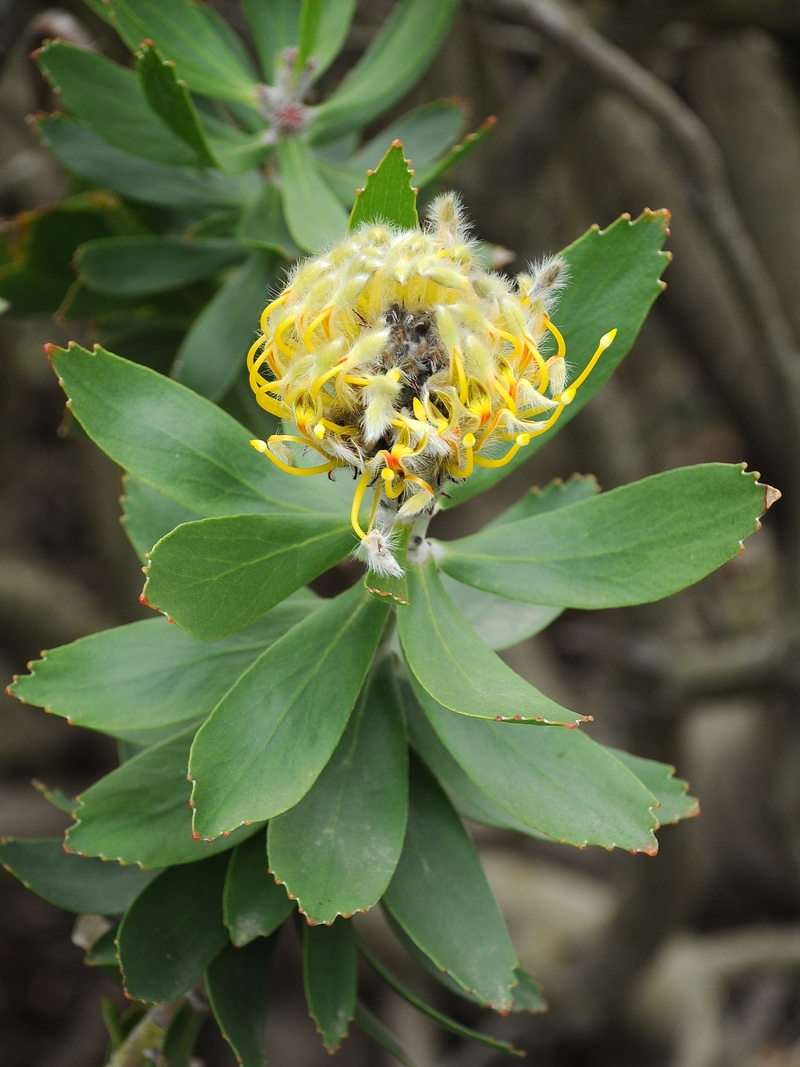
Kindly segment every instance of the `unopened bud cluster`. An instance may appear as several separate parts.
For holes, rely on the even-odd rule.
[[[379,573],[401,573],[390,549],[393,524],[431,510],[444,484],[469,478],[476,467],[502,467],[535,437],[552,427],[616,331],[606,335],[581,376],[569,386],[563,337],[548,316],[554,295],[564,281],[564,262],[554,259],[513,281],[480,267],[475,242],[468,237],[456,196],[447,193],[433,202],[425,229],[402,231],[389,226],[365,225],[328,251],[297,265],[281,295],[266,307],[261,319],[262,333],[248,355],[249,381],[260,405],[283,420],[288,431],[252,444],[284,471],[303,476],[350,467],[357,476],[352,512],[353,526],[362,543],[362,555]],[[539,350],[546,333],[555,338],[556,352],[547,359]],[[362,525],[361,506],[368,490],[373,489],[369,519]]]

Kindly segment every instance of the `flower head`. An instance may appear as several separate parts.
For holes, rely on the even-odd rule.
[[[260,405],[289,424],[288,431],[252,444],[283,470],[301,476],[351,468],[357,477],[351,517],[364,554],[374,569],[392,574],[391,525],[432,510],[445,483],[469,478],[476,467],[502,467],[532,440],[553,426],[617,331],[606,334],[582,374],[569,385],[564,338],[548,316],[556,290],[565,283],[565,262],[552,258],[512,281],[479,265],[476,243],[469,238],[457,196],[445,193],[433,202],[425,229],[408,231],[381,225],[365,225],[326,252],[297,264],[283,292],[267,306],[261,318],[262,333],[248,354],[249,381]],[[371,512],[365,530],[359,514],[366,493],[373,489]],[[539,350],[547,333],[556,341],[556,353],[546,358]],[[309,466],[300,466],[296,446],[317,459]]]

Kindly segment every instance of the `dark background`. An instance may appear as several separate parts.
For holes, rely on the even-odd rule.
[[[403,107],[458,94],[472,103],[475,124],[494,113],[501,121],[479,151],[453,174],[480,236],[518,254],[510,269],[571,242],[595,221],[604,227],[621,213],[666,206],[674,213],[667,284],[632,353],[598,397],[540,454],[492,492],[438,522],[438,534],[475,529],[530,486],[579,471],[596,473],[604,489],[686,463],[745,460],[785,494],[744,553],[698,586],[657,605],[602,613],[567,612],[544,634],[506,653],[508,662],[545,692],[594,719],[595,737],[678,766],[702,801],[702,819],[661,830],[658,858],[571,849],[476,829],[476,836],[523,962],[543,980],[552,1008],[546,1017],[476,1020],[410,969],[405,978],[432,1001],[525,1046],[535,1067],[797,1067],[800,1063],[800,764],[798,588],[800,561],[800,4],[783,0],[585,2],[575,10],[635,62],[568,32],[558,46],[540,20],[521,26],[525,3],[505,8],[466,4],[439,59]],[[0,317],[0,674],[5,682],[41,650],[141,616],[139,566],[118,522],[119,472],[87,439],[59,436],[64,402],[40,345],[92,336],[44,318]],[[100,1067],[107,1048],[99,998],[122,999],[110,979],[86,967],[70,936],[74,919],[33,896],[0,870],[0,1063],[5,1067]],[[21,0],[0,0],[0,216],[58,200],[67,179],[28,130],[25,116],[54,103],[27,53],[46,37],[63,34],[125,59],[110,30],[74,1],[57,10]],[[3,696],[0,706],[0,835],[58,835],[68,819],[35,793],[32,776],[74,794],[116,764],[114,744]],[[328,1062],[306,1013],[292,931],[285,938],[270,1025],[271,1063],[306,1067]],[[369,987],[368,1001],[405,1043],[419,1067],[477,1067],[503,1058],[442,1036],[391,994]],[[361,52],[392,5],[368,0],[360,5],[344,59],[350,63]],[[391,1062],[355,1032],[338,1057],[343,1067]],[[208,1027],[198,1053],[209,1067],[232,1067],[232,1055]],[[391,953],[377,913],[365,919],[366,935]],[[220,0],[215,5],[243,32],[237,4]]]

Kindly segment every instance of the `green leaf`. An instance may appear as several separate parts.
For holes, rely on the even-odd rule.
[[[45,144],[68,169],[94,185],[111,189],[134,201],[182,209],[214,209],[240,207],[249,200],[259,187],[253,175],[234,177],[214,170],[169,166],[143,160],[129,153],[112,147],[84,126],[64,116],[54,115],[37,121],[36,127]]]
[[[403,985],[369,950],[362,942],[357,941],[359,951],[382,979],[403,999],[443,1029],[459,1037],[517,1056],[525,1056],[524,1052],[517,1049],[512,1045],[466,1027],[433,1008]]]
[[[65,846],[72,852],[117,859],[125,863],[137,863],[144,867],[158,867],[191,863],[230,849],[259,828],[255,826],[244,827],[230,836],[211,842],[193,839],[189,804],[191,788],[187,778],[188,753],[196,728],[192,726],[182,732],[128,760],[81,795],[76,822],[68,831]]]
[[[303,930],[303,965],[305,993],[310,1014],[328,1052],[335,1053],[348,1033],[349,1023],[354,1019],[357,996],[357,962],[351,922],[339,917],[331,926],[305,926]]]
[[[106,930],[86,951],[83,961],[90,966],[99,966],[114,967],[118,972],[119,968],[117,956],[117,940],[119,923]],[[151,876],[149,880],[156,876],[156,872],[148,872]],[[132,901],[131,899],[121,910],[125,910]]]
[[[620,750],[609,748],[610,752],[631,771],[657,799],[660,805],[655,812],[658,821],[661,826],[698,816],[700,812],[698,800],[688,794],[689,783],[674,776],[675,768],[666,764],[636,756]]]
[[[296,74],[302,71],[307,60],[314,50],[319,35],[321,14],[324,0],[301,0],[301,6],[298,37],[298,52],[294,67]]]
[[[111,145],[126,152],[162,163],[178,166],[195,166],[207,160],[171,130],[151,108],[142,92],[135,73],[94,52],[58,40],[46,44],[37,54],[38,62],[63,104],[95,134]]]
[[[153,608],[164,612],[192,635],[207,640],[226,636],[244,627],[339,561],[353,548],[353,530],[346,520],[324,515],[242,515],[201,520],[180,526],[158,542],[152,552],[143,596]]]
[[[276,884],[268,868],[265,833],[259,832],[237,846],[230,860],[223,897],[224,921],[229,930],[232,943],[239,948],[259,937],[267,937],[277,929],[294,909],[294,903],[288,896],[284,888]]]
[[[496,124],[497,120],[494,116],[490,116],[473,132],[467,135],[460,143],[453,146],[441,159],[426,167],[422,168],[419,174],[418,183],[420,188],[428,185],[436,181],[442,176],[469,156],[479,145]]]
[[[448,596],[486,644],[495,651],[501,651],[523,641],[545,629],[562,613],[562,608],[519,602],[458,583],[447,574],[441,574],[441,581]],[[542,490],[532,488],[516,503],[489,524],[492,528],[558,508],[595,495],[599,490],[595,477],[575,474],[565,483],[558,479],[551,482]]]
[[[194,1046],[203,1018],[193,1010],[192,1005],[185,1001],[173,1018],[163,1039],[161,1051],[167,1067],[189,1067]]]
[[[340,52],[346,40],[356,8],[356,0],[322,0],[322,9],[318,33],[312,49],[312,53],[316,62],[313,73],[316,80],[327,69]]]
[[[444,745],[431,725],[416,698],[410,682],[401,682],[400,687],[410,741],[418,755],[433,773],[462,818],[494,828],[521,833],[542,839],[549,840],[547,835],[520,822],[493,801],[477,787]]]
[[[270,84],[274,83],[275,57],[284,48],[296,45],[299,31],[300,6],[296,0],[243,0],[243,4],[251,30],[265,79]]]
[[[215,856],[197,863],[172,867],[162,872],[139,896],[123,917],[119,932],[119,953],[126,991],[133,999],[158,1003],[175,999],[189,991],[228,941],[227,929],[223,926],[221,899],[227,863],[227,856]]]
[[[408,825],[404,849],[394,877],[382,901],[407,936],[442,970],[446,972],[466,990],[473,990],[498,1012],[511,1009],[518,962],[501,915],[488,886],[476,850],[454,810],[429,772],[415,760],[411,766]]]
[[[384,907],[384,915],[390,928],[408,955],[443,986],[463,999],[484,1008],[490,1006],[473,991],[467,992],[445,972],[440,969],[405,933]],[[539,1013],[547,1010],[547,1006],[541,994],[541,989],[530,974],[520,967],[514,970],[519,983],[513,988],[514,1000],[509,1012],[518,1013],[525,1011]]]
[[[277,937],[267,939],[261,938],[240,949],[228,944],[210,966],[206,974],[206,988],[212,1010],[223,1035],[230,1045],[241,1067],[266,1067],[265,1030],[269,988]]]
[[[416,204],[416,193],[411,183],[411,175],[401,142],[394,141],[376,170],[368,173],[365,187],[358,193],[350,216],[349,229],[354,230],[363,224],[386,223],[405,229],[416,229],[419,225]]]
[[[139,237],[114,237],[86,242],[79,250],[77,260],[80,275],[90,287],[104,293],[124,296],[149,294],[171,290],[216,273],[242,258],[242,250],[228,241],[193,243],[178,237],[160,236],[143,236]]]
[[[348,219],[345,210],[321,174],[317,163],[308,146],[298,139],[282,139],[278,146],[286,224],[294,240],[301,248],[311,252],[317,252],[327,245],[342,239],[346,234]]]
[[[595,496],[601,491],[595,476],[575,474],[565,482],[560,479],[554,479],[542,489],[535,487],[528,490],[517,502],[494,519],[489,525],[495,527],[539,515]]]
[[[630,770],[604,748],[579,730],[540,729],[455,716],[435,701],[412,679],[414,692],[436,734],[475,785],[514,819],[563,843],[579,846],[594,844],[608,848],[617,847],[654,854],[658,847],[653,832],[657,824],[653,811],[657,799]]]
[[[100,860],[65,854],[62,849],[63,838],[28,840],[5,838],[0,841],[0,863],[28,888],[50,902],[68,911],[89,914],[114,915],[123,912],[154,877],[155,873]]]
[[[85,197],[73,198],[54,207],[45,207],[18,216],[10,225],[5,239],[9,247],[4,263],[0,267],[0,298],[6,298],[15,313],[56,313],[75,278],[71,266],[76,248],[85,241],[108,236],[114,232],[120,203],[108,194],[93,193]]]
[[[478,470],[461,485],[448,489],[450,500],[443,501],[443,506],[454,506],[496,484],[527,459],[575,416],[608,379],[630,349],[652,304],[665,286],[659,279],[671,257],[660,250],[668,233],[669,211],[646,211],[633,223],[624,215],[604,231],[594,227],[561,253],[569,268],[569,283],[560,296],[553,320],[565,337],[572,381],[585,368],[603,335],[612,328],[619,329],[615,339],[553,429],[537,437],[503,468]]]
[[[433,560],[429,559],[424,565],[410,565],[407,569],[410,606],[397,614],[398,629],[404,655],[411,671],[423,687],[438,701],[461,715],[517,722],[567,724],[580,722],[582,717],[563,708],[528,684],[484,644],[444,591]]]
[[[372,1012],[359,1000],[356,1004],[354,1015],[354,1020],[361,1030],[383,1048],[401,1064],[405,1067],[415,1067],[415,1065],[405,1050],[394,1036]]]
[[[88,434],[116,463],[171,499],[206,516],[226,515],[244,512],[317,511],[345,510],[335,493],[325,493],[325,485],[308,486],[307,480],[284,475],[252,449],[248,431],[216,406],[185,387],[153,371],[120,358],[97,347],[92,353],[72,343],[66,350],[51,346],[49,350],[54,368],[63,382],[74,414]]]
[[[361,59],[331,96],[316,111],[310,129],[312,141],[318,143],[333,141],[350,131],[364,126],[399,99],[412,87],[434,58],[444,40],[458,7],[458,0],[399,0],[388,20]]]
[[[464,102],[457,98],[440,100],[420,106],[393,121],[359,150],[348,160],[348,164],[357,174],[377,167],[389,145],[398,139],[403,145],[404,153],[410,160],[417,173],[443,155],[460,136],[467,120],[468,110]]]
[[[268,179],[263,182],[259,193],[247,206],[236,229],[236,235],[239,241],[247,246],[276,252],[285,258],[296,258],[304,253],[295,243],[287,228],[284,217],[282,196],[280,190],[274,181]]]
[[[617,607],[655,601],[693,584],[741,551],[741,541],[759,527],[758,518],[771,502],[770,491],[740,465],[704,464],[662,473],[560,509],[482,531],[476,535],[441,545],[440,566],[455,579],[511,599],[586,609]]]
[[[45,653],[31,666],[32,673],[16,678],[9,691],[25,703],[44,707],[76,724],[145,746],[163,738],[165,729],[206,716],[247,668],[268,647],[322,603],[313,595],[301,594],[282,603],[246,629],[219,641],[202,643],[162,618],[142,621],[98,633]]]
[[[189,0],[171,0],[167,5],[161,0],[111,0],[110,6],[114,17],[113,25],[131,51],[136,51],[144,39],[151,38],[166,59],[175,63],[177,76],[185,81],[192,91],[214,97],[250,103],[254,102],[254,86],[257,76],[246,60],[244,52],[227,27],[221,26],[205,5]]]
[[[214,838],[248,820],[269,819],[292,807],[308,792],[331,756],[344,731],[378,643],[388,610],[356,586],[329,602],[290,631],[262,655],[228,693],[199,732],[192,748],[190,775],[194,781],[195,827],[203,836]]]
[[[145,562],[145,556],[160,539],[181,523],[195,520],[201,517],[198,513],[172,500],[129,473],[123,479],[125,495],[121,499],[123,512],[122,521],[125,531],[141,559]]]
[[[444,590],[458,610],[469,623],[484,643],[491,649],[499,651],[509,648],[544,630],[561,614],[563,609],[523,603],[494,595],[462,584],[444,574],[440,577]]]
[[[78,802],[75,798],[69,796],[57,789],[51,789],[44,783],[36,779],[32,779],[31,783],[38,793],[44,797],[47,801],[60,810],[71,815],[77,806]],[[9,693],[12,687],[9,687]]]
[[[277,257],[263,252],[252,252],[245,263],[228,277],[191,326],[179,349],[173,375],[183,384],[215,402],[223,397],[242,368],[245,354],[256,336],[260,313],[266,304],[268,287],[275,279]]]
[[[185,84],[177,79],[172,61],[165,61],[154,45],[146,42],[141,45],[136,57],[136,69],[142,91],[151,109],[173,133],[185,143],[205,165],[215,166],[216,162],[197,111]]]
[[[339,914],[348,917],[377,903],[389,883],[402,850],[407,808],[407,748],[402,716],[388,659],[367,683],[337,749],[309,792],[291,809],[271,820],[268,829],[269,867],[312,923],[331,923]]]

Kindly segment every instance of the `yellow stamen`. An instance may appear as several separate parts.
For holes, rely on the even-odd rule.
[[[295,324],[295,315],[290,315],[283,319],[276,329],[274,337],[274,341],[279,351],[291,359],[295,356],[295,352],[283,339],[283,334],[287,327]]]
[[[260,440],[251,440],[250,443],[260,453],[265,455],[277,466],[282,470],[288,473],[301,476],[309,476],[328,472],[342,465],[335,461],[331,461],[325,464],[313,467],[303,468],[296,467],[286,464],[276,456],[270,449],[268,443]]]
[[[506,455],[499,459],[487,459],[479,456],[475,456],[474,461],[476,465],[488,468],[499,468],[504,466],[513,459],[519,450],[530,442],[532,434],[528,433],[521,433],[515,438],[515,443]]]
[[[372,474],[368,469],[359,478],[353,499],[351,509],[350,519],[352,528],[361,541],[367,536],[361,527],[359,523],[359,514],[364,495]]]
[[[579,377],[561,395],[560,400],[562,404],[566,404],[571,403],[574,398],[576,392],[590,374],[603,352],[612,344],[618,331],[616,327],[604,335],[603,335],[593,356]]]
[[[466,454],[465,464],[463,468],[456,466],[450,466],[448,469],[451,474],[460,478],[469,478],[473,472],[475,459],[473,452],[475,441],[475,437],[471,432],[464,436],[463,443]]]
[[[268,320],[272,312],[277,308],[283,306],[292,294],[293,290],[289,288],[276,299],[266,306],[261,315],[260,322],[261,331],[265,334],[267,331]]]
[[[544,316],[544,326],[552,335],[556,339],[557,345],[557,357],[564,358],[566,351],[566,344],[562,334],[552,323],[547,315]]]
[[[452,361],[456,369],[458,385],[458,392],[459,398],[462,403],[466,403],[468,395],[467,382],[461,355],[458,349],[454,349],[452,353]]]
[[[304,331],[303,338],[303,342],[306,349],[310,354],[317,350],[311,345],[311,338],[314,332],[319,325],[326,323],[334,308],[330,305],[314,318],[308,328]]]

